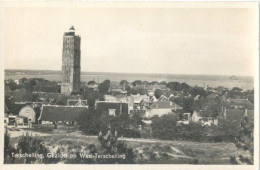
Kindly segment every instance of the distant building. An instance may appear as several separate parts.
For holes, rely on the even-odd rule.
[[[107,111],[110,115],[114,115],[117,116],[123,114],[128,114],[128,103],[118,102],[100,101],[98,102],[97,103],[97,110],[102,111]]]
[[[65,32],[63,38],[63,43],[62,64],[62,76],[61,93],[66,94],[70,94],[73,92],[79,92],[80,90],[80,69],[81,71],[80,64],[80,59],[81,55],[80,46],[80,37],[76,35],[75,34],[75,30],[73,26],[72,26],[69,31],[70,32]]]
[[[161,116],[165,114],[172,113],[178,110],[182,109],[182,107],[170,101],[156,101],[158,102],[154,102],[152,105],[151,104],[147,110],[146,115],[146,117],[151,117],[156,115],[160,117]]]
[[[252,104],[249,100],[248,102],[248,99],[235,99],[229,98],[228,100],[227,98],[227,103],[229,104],[231,108],[236,109],[241,109],[239,110],[244,109],[246,109],[253,110],[254,108],[253,102]]]
[[[191,121],[195,122],[199,122],[203,124],[204,125],[205,125],[211,126],[213,124],[218,125],[218,118],[216,117],[211,117],[207,116],[209,117],[203,116],[202,112],[203,114],[203,110],[199,111],[194,110],[194,111],[191,117]]]

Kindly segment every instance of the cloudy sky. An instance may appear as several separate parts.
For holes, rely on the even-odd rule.
[[[30,69],[53,70],[61,70],[63,33],[68,30],[73,24],[77,34],[81,36],[81,71],[106,72],[149,73],[188,74],[240,75],[254,75],[254,56],[256,55],[257,33],[257,24],[256,11],[248,8],[170,8],[158,7],[136,8],[138,7],[120,8],[111,6],[106,8],[92,7],[87,6],[74,8],[67,7],[54,7],[50,8],[42,7],[16,7],[6,8],[4,17],[5,69]]]

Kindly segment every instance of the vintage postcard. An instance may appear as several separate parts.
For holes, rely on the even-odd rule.
[[[258,169],[259,108],[258,83],[259,56],[258,49],[259,10],[257,2],[106,2],[74,2],[43,1],[39,2],[4,2],[0,4],[0,30],[1,40],[0,44],[1,68],[1,155],[1,166],[5,169],[16,169],[20,168],[31,169],[69,169],[73,168],[84,169],[88,168],[103,169],[130,169],[134,168],[151,169],[245,169],[249,170]]]

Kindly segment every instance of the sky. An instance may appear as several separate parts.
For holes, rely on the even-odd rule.
[[[81,70],[91,72],[112,72],[137,73],[193,74],[232,75],[254,75],[254,57],[256,57],[257,41],[257,19],[254,10],[247,8],[174,8],[151,7],[143,8],[134,7],[124,8],[112,7],[104,8],[83,6],[74,8],[70,7],[14,7],[6,8],[4,14],[4,33],[5,69],[26,69],[49,70],[61,70],[62,65],[62,49],[63,33],[69,30],[72,25],[75,27],[75,33],[81,37]]]

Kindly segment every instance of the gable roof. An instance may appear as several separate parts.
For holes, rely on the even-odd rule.
[[[182,109],[182,107],[173,102],[169,101],[157,101],[155,102],[151,105],[150,106],[151,109]]]
[[[206,97],[209,99],[213,99],[217,97],[218,95],[219,94],[213,92],[213,93],[210,94]]]
[[[67,102],[67,105],[70,106],[87,106],[87,100],[70,100],[70,98]]]
[[[40,116],[38,120],[47,121],[68,121],[68,122],[72,121],[76,121],[78,116],[82,113],[87,112],[87,107],[68,106],[51,105],[43,105],[42,108]]]

